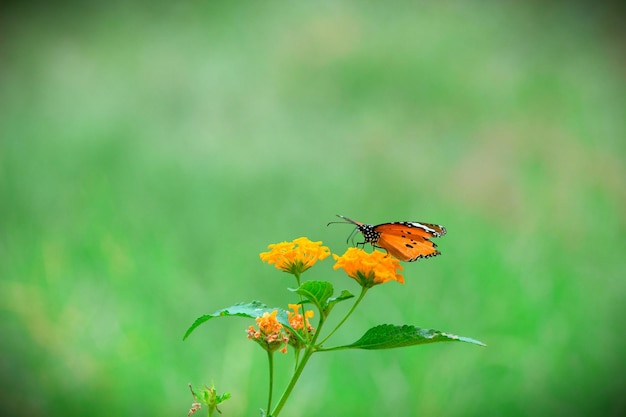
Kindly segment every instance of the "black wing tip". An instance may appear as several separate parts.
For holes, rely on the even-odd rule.
[[[419,228],[425,231],[435,238],[440,237],[446,234],[448,230],[444,226],[432,223],[428,223],[415,221],[399,221],[397,222],[391,222],[388,224],[398,224],[410,227]],[[440,231],[436,230],[439,229]]]
[[[430,225],[440,229],[440,231],[435,230],[437,229],[433,229],[434,231],[434,233],[432,233],[432,237],[438,238],[443,236],[446,235],[447,231],[447,230],[444,226],[440,225],[432,224]]]

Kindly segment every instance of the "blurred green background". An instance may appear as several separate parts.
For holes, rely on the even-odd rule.
[[[266,355],[244,335],[250,321],[238,318],[210,321],[183,343],[182,335],[196,317],[243,300],[283,306],[293,298],[289,276],[261,263],[257,255],[269,244],[302,236],[324,241],[336,253],[343,254],[351,227],[325,225],[340,213],[368,223],[407,220],[441,223],[449,233],[438,241],[441,257],[405,265],[406,285],[392,283],[373,289],[333,344],[351,342],[371,326],[382,323],[413,324],[477,338],[489,346],[444,344],[385,351],[339,352],[314,355],[283,415],[288,416],[348,415],[425,416],[624,415],[626,222],[626,97],[623,38],[615,10],[580,3],[452,2],[363,3],[338,1],[287,3],[269,2],[155,1],[142,3],[102,2],[4,5],[0,22],[0,404],[4,415],[185,416],[192,402],[187,386],[213,382],[234,397],[222,406],[223,416],[257,415],[266,402]],[[338,290],[358,291],[356,283],[333,269],[329,259],[305,274],[308,279],[330,279]],[[277,359],[279,391],[291,367],[291,354]]]

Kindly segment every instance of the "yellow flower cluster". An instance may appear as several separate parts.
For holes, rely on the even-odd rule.
[[[308,238],[300,237],[291,242],[284,242],[268,245],[269,251],[260,254],[261,260],[270,264],[274,264],[276,268],[286,272],[298,275],[313,266],[318,260],[322,260],[330,255],[330,251],[328,247],[322,246],[322,242],[311,242]]]
[[[335,261],[334,270],[341,269],[363,286],[368,288],[391,281],[396,281],[404,284],[404,277],[399,273],[403,268],[397,259],[388,254],[378,251],[368,253],[358,248],[350,248],[341,256],[333,254]],[[284,242],[268,245],[269,251],[260,254],[261,260],[270,264],[274,264],[276,268],[298,276],[311,267],[319,260],[323,260],[331,254],[328,247],[322,246],[322,242],[313,242],[306,238],[302,237],[289,242]]]
[[[361,249],[355,248],[350,248],[341,256],[333,254],[336,263],[333,268],[336,270],[340,268],[344,270],[347,274],[358,282],[363,286],[368,288],[373,286],[391,281],[396,281],[400,283],[404,283],[404,277],[396,272],[403,269],[396,258],[379,251],[375,251],[368,253]]]

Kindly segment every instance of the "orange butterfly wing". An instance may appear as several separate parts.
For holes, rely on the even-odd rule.
[[[374,231],[381,234],[375,245],[386,250],[393,256],[402,261],[411,262],[421,258],[426,258],[441,254],[436,248],[438,246],[429,239],[435,237],[439,237],[446,234],[446,229],[442,226],[433,224],[413,222],[396,222],[382,224],[374,227]]]

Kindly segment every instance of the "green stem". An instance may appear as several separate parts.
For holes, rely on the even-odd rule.
[[[314,346],[316,345],[316,341],[318,338],[321,332],[321,330],[325,322],[325,318],[323,314],[322,315],[320,311],[320,318],[318,323],[318,327],[315,332],[311,341],[310,346]],[[305,329],[306,327],[306,321],[305,323]]]
[[[312,355],[317,349],[315,342],[319,335],[324,323],[324,317],[322,316],[319,321],[317,330],[313,336],[311,343],[307,346],[301,359],[295,370],[289,383],[278,402],[276,406],[270,415],[272,417],[277,417],[279,413],[282,409],[291,393],[304,369],[305,366]]]
[[[294,373],[298,365],[300,356],[300,349],[296,349],[298,350],[295,350],[295,356],[294,369]]]
[[[282,409],[286,402],[301,374],[305,366],[309,359],[315,351],[315,348],[312,346],[308,346],[306,350],[297,368],[296,368],[289,384],[286,388],[284,392],[270,416],[277,417],[279,413]]]
[[[300,273],[296,271],[294,273],[297,283],[299,289],[301,285],[300,278]],[[299,303],[302,307],[304,311],[303,298],[302,294],[298,294],[299,299]],[[304,330],[305,338],[309,339],[308,338],[308,334],[306,326],[305,325]],[[298,338],[299,338],[301,342],[306,342],[300,336],[296,334]],[[298,358],[296,355],[296,367]],[[304,312],[303,310],[303,314],[304,316]]]
[[[368,289],[367,287],[362,287],[361,292],[359,296],[352,307],[345,316],[329,334],[324,338],[320,344],[321,345],[333,335],[350,316],[364,297]]]
[[[268,400],[267,411],[268,413],[271,408],[271,407],[273,392],[274,369],[274,362],[273,360],[274,356],[274,352],[272,351],[268,351],[267,354],[268,354],[269,372],[269,391]]]

